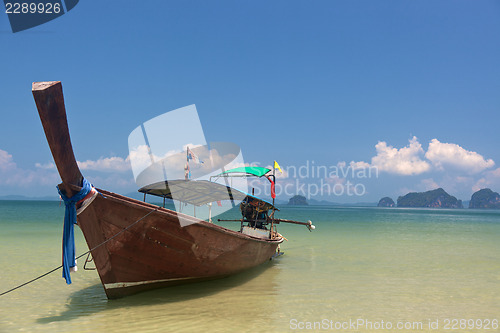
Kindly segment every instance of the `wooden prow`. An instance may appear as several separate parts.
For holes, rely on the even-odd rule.
[[[82,187],[82,181],[83,177],[79,169],[74,155],[69,133],[63,95],[61,81],[50,81],[48,82],[34,82],[32,85],[32,91],[41,121],[58,171],[63,183],[59,185],[60,190],[64,192],[66,196],[71,197],[77,192],[74,186]]]

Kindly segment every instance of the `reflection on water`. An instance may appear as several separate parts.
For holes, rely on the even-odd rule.
[[[196,327],[200,329],[209,321],[220,327],[221,322],[237,318],[243,315],[246,319],[242,322],[230,324],[242,327],[260,319],[266,321],[266,325],[270,324],[266,319],[276,306],[275,298],[277,287],[275,278],[279,271],[276,266],[277,261],[273,260],[253,269],[236,275],[221,279],[170,287],[146,292],[120,299],[112,300],[107,299],[100,284],[96,284],[77,291],[69,295],[64,310],[54,315],[43,313],[36,319],[36,323],[45,326],[59,322],[63,326],[75,321],[82,322],[85,326],[90,323],[93,328],[116,330],[130,330],[155,329],[159,325],[166,325],[171,328],[176,327],[176,331],[182,331],[186,325],[192,328]],[[131,329],[129,320],[125,320],[126,326],[120,318],[135,318]],[[264,298],[266,302],[260,302]]]

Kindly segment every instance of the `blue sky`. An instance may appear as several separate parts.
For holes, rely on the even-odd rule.
[[[116,2],[82,1],[70,12],[57,19],[29,30],[12,34],[6,13],[0,13],[1,71],[0,108],[3,126],[0,135],[0,194],[57,195],[54,187],[58,180],[30,91],[32,81],[62,80],[74,150],[84,173],[96,186],[123,193],[135,191],[134,179],[127,160],[128,153],[127,138],[131,131],[143,122],[170,110],[196,103],[207,141],[231,141],[240,145],[246,162],[270,165],[275,158],[285,170],[312,164],[338,170],[377,167],[377,177],[353,177],[329,174],[325,177],[303,177],[299,181],[306,184],[362,184],[363,195],[317,195],[322,199],[338,202],[378,201],[382,196],[396,197],[410,191],[420,191],[441,187],[461,199],[468,200],[475,189],[487,187],[500,192],[500,151],[498,147],[500,116],[500,3],[496,1],[228,1],[124,1]],[[279,179],[280,184],[298,184],[288,171]]]

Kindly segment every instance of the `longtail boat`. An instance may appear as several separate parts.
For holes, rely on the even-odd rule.
[[[106,294],[109,299],[122,297],[146,290],[184,283],[225,277],[259,265],[276,255],[284,238],[276,230],[276,224],[289,221],[274,218],[275,205],[224,185],[202,181],[165,182],[140,188],[141,192],[168,198],[173,186],[190,186],[196,189],[198,204],[206,203],[202,194],[211,193],[207,200],[213,200],[213,194],[219,191],[231,192],[231,198],[241,198],[242,206],[241,228],[239,232],[160,206],[137,200],[91,186],[81,174],[74,155],[69,133],[61,81],[33,82],[32,91],[49,146],[62,181],[58,189],[66,204],[66,216],[70,218],[70,222],[65,221],[66,240],[63,239],[63,250],[73,236],[72,231],[71,214],[76,215],[76,222],[82,231]],[[69,250],[69,269],[74,257],[74,248]],[[181,217],[190,223],[181,225],[179,221]],[[312,227],[311,223],[290,221]],[[70,275],[66,272],[66,281]]]

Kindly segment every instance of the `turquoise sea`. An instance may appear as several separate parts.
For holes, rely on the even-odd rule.
[[[281,245],[284,255],[253,270],[220,280],[156,290],[117,300],[107,300],[96,272],[83,270],[83,262],[79,262],[79,271],[72,274],[73,284],[66,285],[59,270],[33,283],[0,297],[0,332],[284,332],[497,332],[500,318],[500,211],[429,209],[392,209],[369,207],[283,207],[278,217],[301,220],[311,219],[316,226],[314,233],[301,226],[281,224],[278,231],[289,240]],[[18,201],[0,201],[0,293],[42,274],[60,265],[63,209],[57,202]],[[75,228],[77,255],[88,251],[80,230]]]

